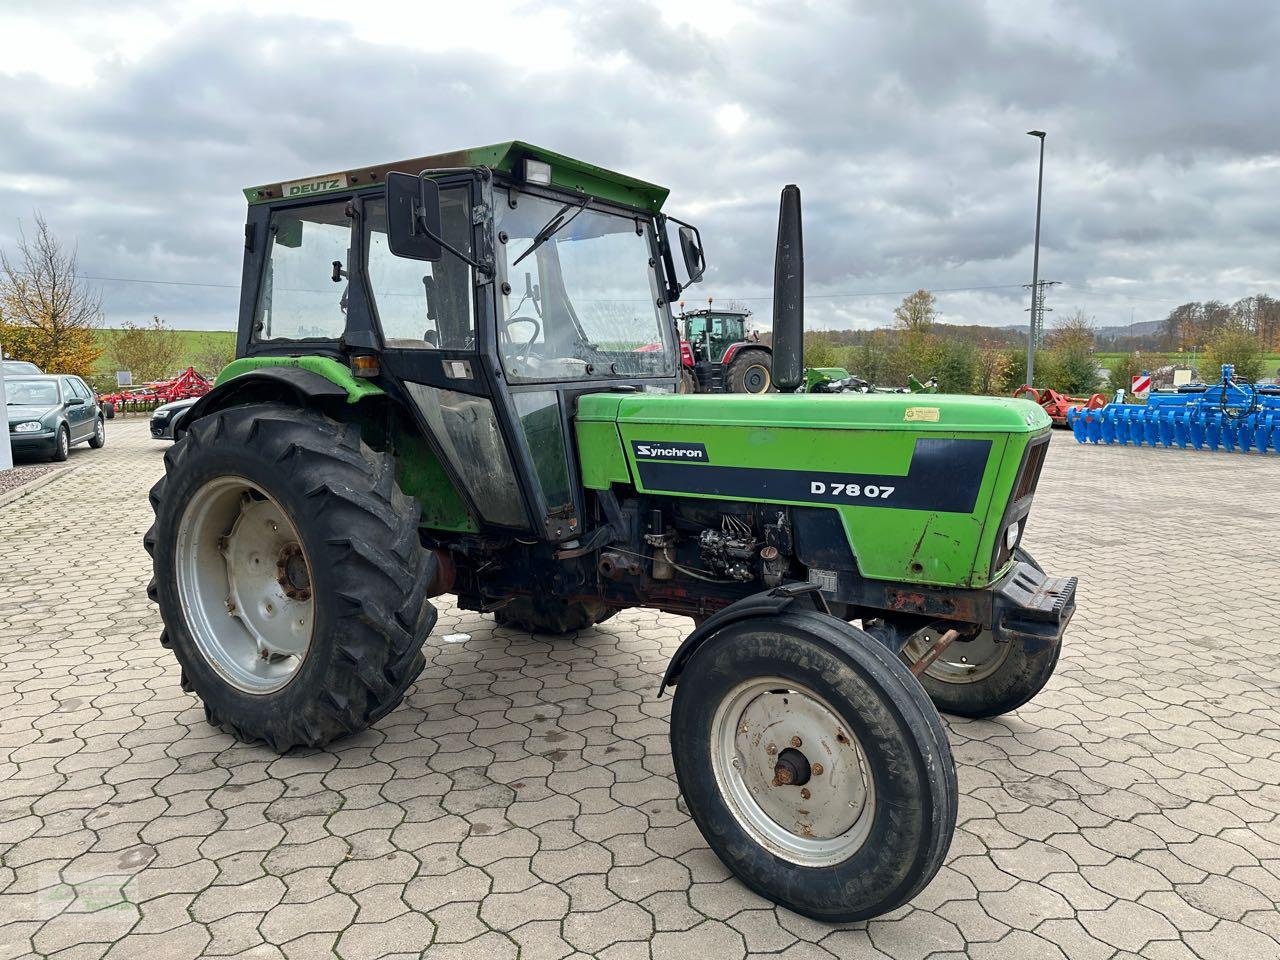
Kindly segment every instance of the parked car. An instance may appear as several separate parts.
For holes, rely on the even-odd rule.
[[[199,398],[191,397],[170,402],[156,407],[152,414],[150,421],[151,436],[156,439],[172,441],[178,439],[178,431],[185,428],[182,425],[187,413]]]
[[[95,449],[103,447],[106,440],[103,412],[93,391],[78,377],[66,375],[26,375],[11,377],[6,373],[7,416],[13,453],[47,457],[55,461],[66,461],[71,445],[86,441]]]
[[[31,375],[41,375],[42,371],[36,364],[25,361],[9,360],[2,361],[4,376],[9,377]]]

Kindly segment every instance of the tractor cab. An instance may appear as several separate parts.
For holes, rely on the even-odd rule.
[[[495,526],[554,542],[571,540],[580,533],[584,508],[570,425],[578,396],[597,391],[674,391],[680,360],[668,303],[703,271],[703,257],[697,229],[680,222],[673,242],[662,208],[667,189],[519,142],[508,143],[250,189],[239,357],[330,356],[413,412],[416,429],[404,429],[404,443],[427,443],[415,456],[424,477],[443,474],[451,481],[436,519],[460,529]],[[679,246],[686,271],[678,278],[671,247]]]
[[[687,392],[729,392],[766,393],[772,385],[770,347],[760,342],[758,334],[747,334],[746,325],[750,310],[714,309],[709,304],[707,308],[683,311],[679,317],[681,339],[689,348],[683,353],[689,376]]]

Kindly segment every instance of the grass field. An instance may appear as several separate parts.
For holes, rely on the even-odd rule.
[[[1204,355],[1187,352],[1151,352],[1141,354],[1150,368],[1154,369],[1166,365],[1195,366]],[[1123,352],[1100,352],[1095,355],[1101,364],[1110,367],[1128,355]],[[1264,355],[1267,375],[1271,377],[1280,366],[1280,353],[1269,353]]]
[[[180,346],[178,369],[183,369],[193,364],[195,358],[207,344],[217,343],[233,351],[236,333],[232,331],[176,330],[172,332],[179,338]],[[95,373],[109,373],[113,370],[111,362],[105,352],[95,365]],[[116,331],[105,329],[95,331],[99,347],[105,350],[107,343],[107,335]]]

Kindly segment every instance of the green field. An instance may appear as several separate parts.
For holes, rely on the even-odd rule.
[[[217,342],[233,352],[236,334],[232,331],[177,330],[172,331],[181,343],[179,361],[177,365],[179,370],[193,365],[195,358],[207,344]],[[113,368],[110,360],[105,352],[95,364],[95,373],[113,373]],[[107,335],[117,331],[106,329],[95,331],[98,346],[105,351],[107,344]]]
[[[1196,365],[1202,358],[1203,354],[1176,352],[1145,352],[1140,355],[1151,370],[1167,365],[1190,366]],[[1099,352],[1095,355],[1101,364],[1110,367],[1127,356],[1125,352]],[[1267,375],[1274,375],[1274,371],[1280,367],[1280,353],[1269,353],[1264,355]]]

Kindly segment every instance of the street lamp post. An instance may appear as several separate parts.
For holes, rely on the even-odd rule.
[[[1038,299],[1039,287],[1038,270],[1044,161],[1044,147],[1046,132],[1038,130],[1033,130],[1026,133],[1039,139],[1039,167],[1037,192],[1033,263],[1033,276],[1031,290],[1030,320],[1026,370],[1026,383],[1034,386],[1034,364],[1037,334],[1040,319],[1038,315]]]

